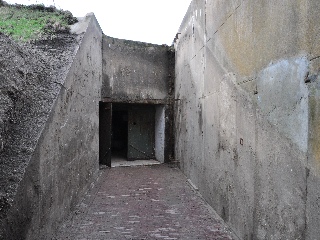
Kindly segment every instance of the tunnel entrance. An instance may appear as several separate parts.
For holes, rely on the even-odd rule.
[[[100,111],[100,141],[99,146],[100,150],[100,163],[111,167],[112,163],[124,161],[147,160],[156,160],[160,162],[164,162],[164,147],[165,125],[165,108],[163,105],[143,104],[111,103],[101,103]]]

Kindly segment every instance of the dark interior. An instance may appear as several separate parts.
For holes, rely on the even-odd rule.
[[[121,106],[123,105],[113,104],[112,123],[112,134],[111,147],[112,157],[114,157],[127,158],[128,140],[128,111],[125,107]]]

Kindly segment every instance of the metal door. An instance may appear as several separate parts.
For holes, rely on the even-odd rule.
[[[112,104],[110,103],[99,102],[99,160],[100,164],[106,165],[111,168],[111,146],[112,114]]]
[[[155,111],[154,107],[146,106],[134,106],[128,110],[128,160],[147,159],[155,159]]]

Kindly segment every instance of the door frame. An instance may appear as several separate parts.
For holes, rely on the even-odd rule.
[[[105,165],[109,167],[111,167],[111,144],[112,122],[112,103],[108,102],[101,102],[100,100],[99,105],[99,162],[101,165]]]
[[[160,155],[162,155],[159,160],[156,153],[156,160],[162,163],[169,162],[174,159],[173,148],[172,143],[173,145],[173,124],[168,120],[173,119],[173,108],[169,102],[161,100],[148,100],[128,102],[126,101],[121,101],[110,98],[103,98],[99,103],[99,163],[111,167],[111,158],[112,154],[111,150],[112,118],[112,104],[122,104],[131,105],[135,104],[139,105],[141,104],[152,105],[156,108],[160,105],[163,110],[164,117],[162,125],[164,125],[162,131],[164,131],[161,141],[163,141],[160,151],[164,153]],[[108,124],[102,124],[105,120]]]

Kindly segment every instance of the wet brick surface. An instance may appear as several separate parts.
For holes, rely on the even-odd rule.
[[[188,183],[186,178],[178,168],[167,166],[169,165],[155,165],[153,166],[131,167],[122,167],[118,168],[104,169],[95,187],[88,193],[71,218],[64,223],[55,239],[89,240],[122,240],[126,239],[139,240],[157,239],[170,240],[180,239],[185,240],[228,239],[235,239],[223,222],[202,199],[196,191],[192,189]]]

